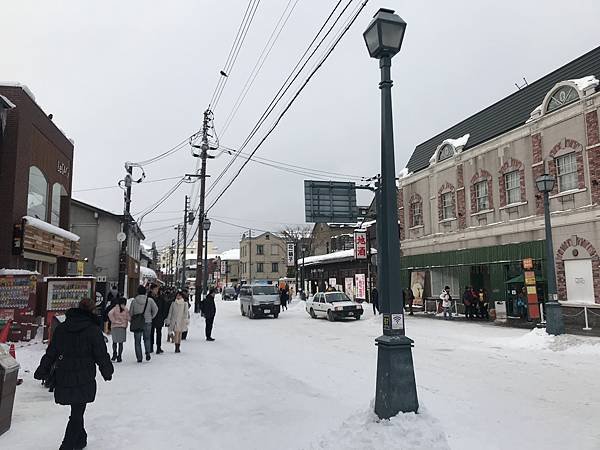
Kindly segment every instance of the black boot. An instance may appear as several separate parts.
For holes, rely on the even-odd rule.
[[[180,353],[180,344],[175,344],[175,353]]]
[[[115,343],[112,344],[113,351],[113,355],[111,359],[112,361],[116,361],[117,359],[117,344]]]
[[[117,362],[119,363],[122,362],[122,361],[123,344],[119,342],[118,346],[118,353],[116,361]]]

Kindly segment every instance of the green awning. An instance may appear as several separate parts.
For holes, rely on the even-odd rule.
[[[505,282],[505,284],[524,284],[524,274],[521,274]],[[544,282],[545,281],[543,277],[539,274],[536,274],[536,283]]]

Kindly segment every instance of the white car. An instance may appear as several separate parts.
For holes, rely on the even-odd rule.
[[[345,293],[335,291],[331,292],[317,293],[306,301],[306,312],[313,318],[317,318],[322,317],[326,318],[330,321],[334,321],[339,318],[346,318],[350,317],[359,320],[364,311],[360,304],[351,300]]]

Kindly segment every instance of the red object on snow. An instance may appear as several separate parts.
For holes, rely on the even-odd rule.
[[[3,328],[0,332],[0,343],[5,343],[7,342],[10,330],[10,327],[12,323],[12,319],[7,321],[7,322]]]

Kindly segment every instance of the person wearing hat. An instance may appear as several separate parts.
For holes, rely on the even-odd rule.
[[[188,304],[184,300],[183,292],[178,289],[175,300],[170,306],[168,315],[165,322],[169,329],[169,334],[173,333],[175,346],[175,353],[180,353],[180,348],[182,337],[182,333],[187,330],[190,317]]]

